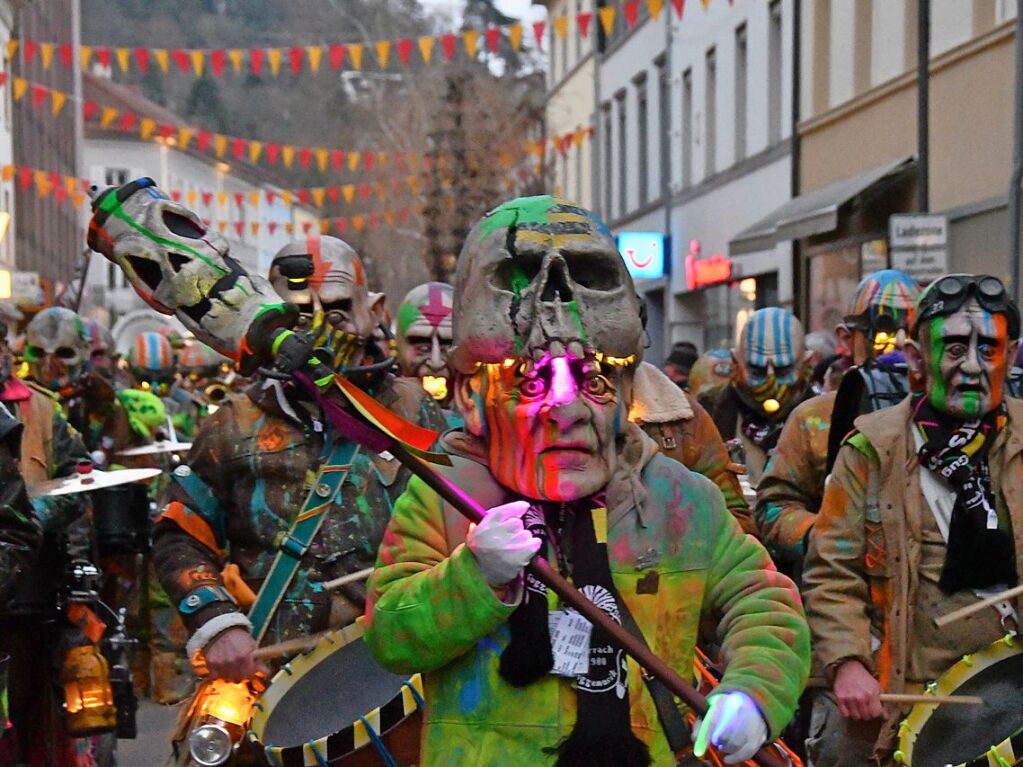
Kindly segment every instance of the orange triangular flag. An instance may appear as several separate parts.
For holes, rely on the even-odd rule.
[[[282,59],[282,50],[278,48],[271,48],[266,50],[272,75],[276,77],[278,75]]]
[[[46,171],[42,170],[34,170],[34,179],[38,194],[40,198],[45,198],[51,190]]]
[[[286,190],[281,192],[280,196],[285,206],[291,207],[293,199],[293,195],[291,191]]]
[[[361,70],[364,45],[361,43],[354,43],[347,46],[351,60],[353,69],[358,71]]]
[[[184,127],[179,129],[178,134],[179,147],[183,150],[187,149],[190,143],[194,133],[193,129],[185,128]]]
[[[360,214],[356,214],[351,217],[352,224],[356,232],[361,232],[364,226],[364,217]]]
[[[389,226],[394,226],[396,222],[394,211],[386,210],[383,215],[385,223]]]
[[[91,46],[80,46],[79,56],[81,69],[86,70],[88,69],[92,54],[92,50]]]
[[[5,164],[0,171],[0,180],[7,181],[11,181],[14,177],[15,173],[15,169],[14,165],[10,164]]]
[[[189,190],[186,194],[186,200],[188,207],[193,209],[196,207],[197,197],[197,192],[194,190]]]
[[[355,187],[351,184],[347,184],[342,187],[342,193],[345,200],[347,204],[351,204],[353,202],[355,193]]]
[[[321,187],[311,188],[310,193],[314,202],[317,207],[322,208],[325,201],[325,189]]]
[[[237,74],[241,73],[241,69],[244,52],[240,49],[229,49],[227,54],[232,66],[233,71]]]
[[[120,113],[116,108],[110,107],[104,107],[101,114],[101,128],[109,128],[110,126]]]
[[[250,228],[253,236],[258,235],[260,224],[257,220],[250,223]]]
[[[13,80],[13,86],[12,95],[15,102],[20,101],[24,96],[28,88],[28,81],[19,77],[15,77]]]
[[[205,52],[202,50],[193,50],[189,53],[191,61],[196,77],[202,77],[204,69],[205,57]]]
[[[558,16],[553,21],[553,25],[556,35],[559,40],[564,40],[567,34],[569,22],[569,18],[566,16]]]
[[[40,50],[41,60],[44,71],[49,69],[51,64],[54,50],[54,43],[44,43],[40,45]]]
[[[519,51],[522,45],[523,31],[522,25],[517,23],[508,27],[509,39],[510,44],[513,50]]]
[[[226,230],[228,221],[224,220],[220,220],[216,223],[221,233],[224,233]]]
[[[217,133],[213,138],[215,153],[218,158],[223,158],[227,149],[228,140],[226,136]]]
[[[256,141],[249,141],[248,151],[249,161],[253,164],[258,163],[263,147],[263,143]]]
[[[294,147],[290,145],[284,145],[281,153],[284,167],[291,169],[295,153]]]
[[[66,101],[66,94],[56,90],[50,92],[52,103],[52,114],[55,116],[59,115]]]
[[[15,55],[18,49],[19,42],[18,39],[10,39],[6,45],[5,52],[5,56],[7,60],[11,60]]]
[[[166,49],[157,48],[151,51],[162,73],[166,74],[169,70],[169,55]]]
[[[657,22],[663,8],[663,0],[647,0],[648,9],[651,16]]]
[[[115,54],[121,73],[127,73],[130,63],[130,58],[131,52],[129,48],[119,47],[115,49]]]
[[[708,8],[710,3],[710,0],[701,0],[702,5],[705,12]]]
[[[259,191],[250,192],[248,198],[250,206],[256,209],[259,209],[261,195]]]
[[[360,161],[361,156],[360,152],[354,151],[350,151],[347,155],[349,171],[353,172],[357,169]]]
[[[323,54],[323,46],[310,46],[306,49],[311,71],[315,74],[318,72]]]
[[[72,194],[72,203],[75,208],[80,208],[85,202],[87,198],[85,194],[80,192],[76,192]]]
[[[418,194],[418,180],[417,176],[413,175],[408,175],[406,181],[406,182],[410,190],[413,194]]]
[[[156,121],[151,118],[142,118],[140,125],[140,137],[144,140],[149,140],[156,128]]]
[[[435,42],[435,38],[432,36],[423,36],[418,38],[418,47],[424,63],[429,64],[431,60]]]
[[[329,234],[330,220],[328,219],[320,219],[320,232],[323,236]]]
[[[320,148],[315,151],[317,161],[317,165],[321,173],[326,173],[330,156],[330,151],[324,148]]]
[[[475,30],[466,30],[462,36],[466,51],[470,59],[475,59],[478,48],[479,32]]]
[[[225,207],[227,203],[228,196],[227,192],[222,191],[217,194],[218,207]]]
[[[387,69],[388,66],[391,43],[389,40],[377,40],[375,44],[376,53],[381,69]]]
[[[598,12],[599,18],[606,36],[612,36],[616,13],[616,6],[606,6],[599,9]]]
[[[294,225],[290,222],[289,222],[285,224],[285,232],[289,235],[293,234],[294,229]]]

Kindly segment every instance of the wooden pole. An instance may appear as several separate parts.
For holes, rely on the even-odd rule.
[[[900,703],[936,705],[951,704],[966,705],[983,705],[984,701],[980,696],[959,695],[900,694],[881,693],[880,697],[881,703]]]
[[[348,574],[320,584],[320,588],[327,591],[333,590],[345,585],[367,579],[372,573],[374,569],[372,566],[359,571]]]
[[[1019,596],[1023,596],[1023,584],[992,596],[934,619],[934,624],[939,628],[995,605],[1000,602],[1012,599]]]

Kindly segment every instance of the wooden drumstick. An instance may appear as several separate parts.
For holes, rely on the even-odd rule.
[[[325,636],[331,632],[325,631],[318,634],[287,640],[280,643],[259,648],[252,652],[252,658],[256,660],[263,660],[277,658],[285,655],[301,653],[312,648]]]
[[[940,628],[948,624],[993,606],[1002,601],[1008,600],[1023,595],[1023,584],[992,596],[934,619],[934,624]]]
[[[881,693],[880,697],[881,703],[935,704],[933,705],[949,704],[972,705],[984,705],[984,700],[978,696],[959,695],[900,694]]]
[[[373,566],[362,570],[339,577],[321,584],[322,589],[328,591],[333,590],[350,583],[364,580],[370,576],[374,570]]]

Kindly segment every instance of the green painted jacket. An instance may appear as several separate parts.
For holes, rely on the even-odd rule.
[[[693,679],[693,651],[702,617],[714,621],[727,667],[720,690],[744,690],[757,701],[775,737],[789,721],[809,671],[809,637],[800,601],[792,582],[778,573],[760,543],[742,532],[713,483],[659,454],[651,439],[630,423],[619,446],[619,468],[607,489],[609,556],[614,581],[652,649],[683,677]],[[381,663],[397,672],[424,671],[427,706],[422,765],[537,765],[554,763],[543,751],[571,732],[575,716],[575,695],[569,680],[552,676],[521,689],[508,685],[498,674],[499,655],[510,639],[506,621],[514,608],[497,599],[464,543],[468,523],[415,477],[395,506],[369,585],[366,642]],[[484,464],[482,444],[462,432],[448,432],[443,441],[454,463],[445,473],[485,508],[517,498],[494,480]],[[675,765],[637,665],[629,661],[629,690],[633,730],[650,746],[655,765]],[[637,594],[637,582],[653,570],[658,574],[659,586],[653,594]]]

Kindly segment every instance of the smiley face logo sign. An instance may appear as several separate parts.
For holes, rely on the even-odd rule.
[[[657,279],[663,277],[665,273],[665,237],[662,233],[648,232],[621,232],[617,237],[618,248],[633,279]]]

